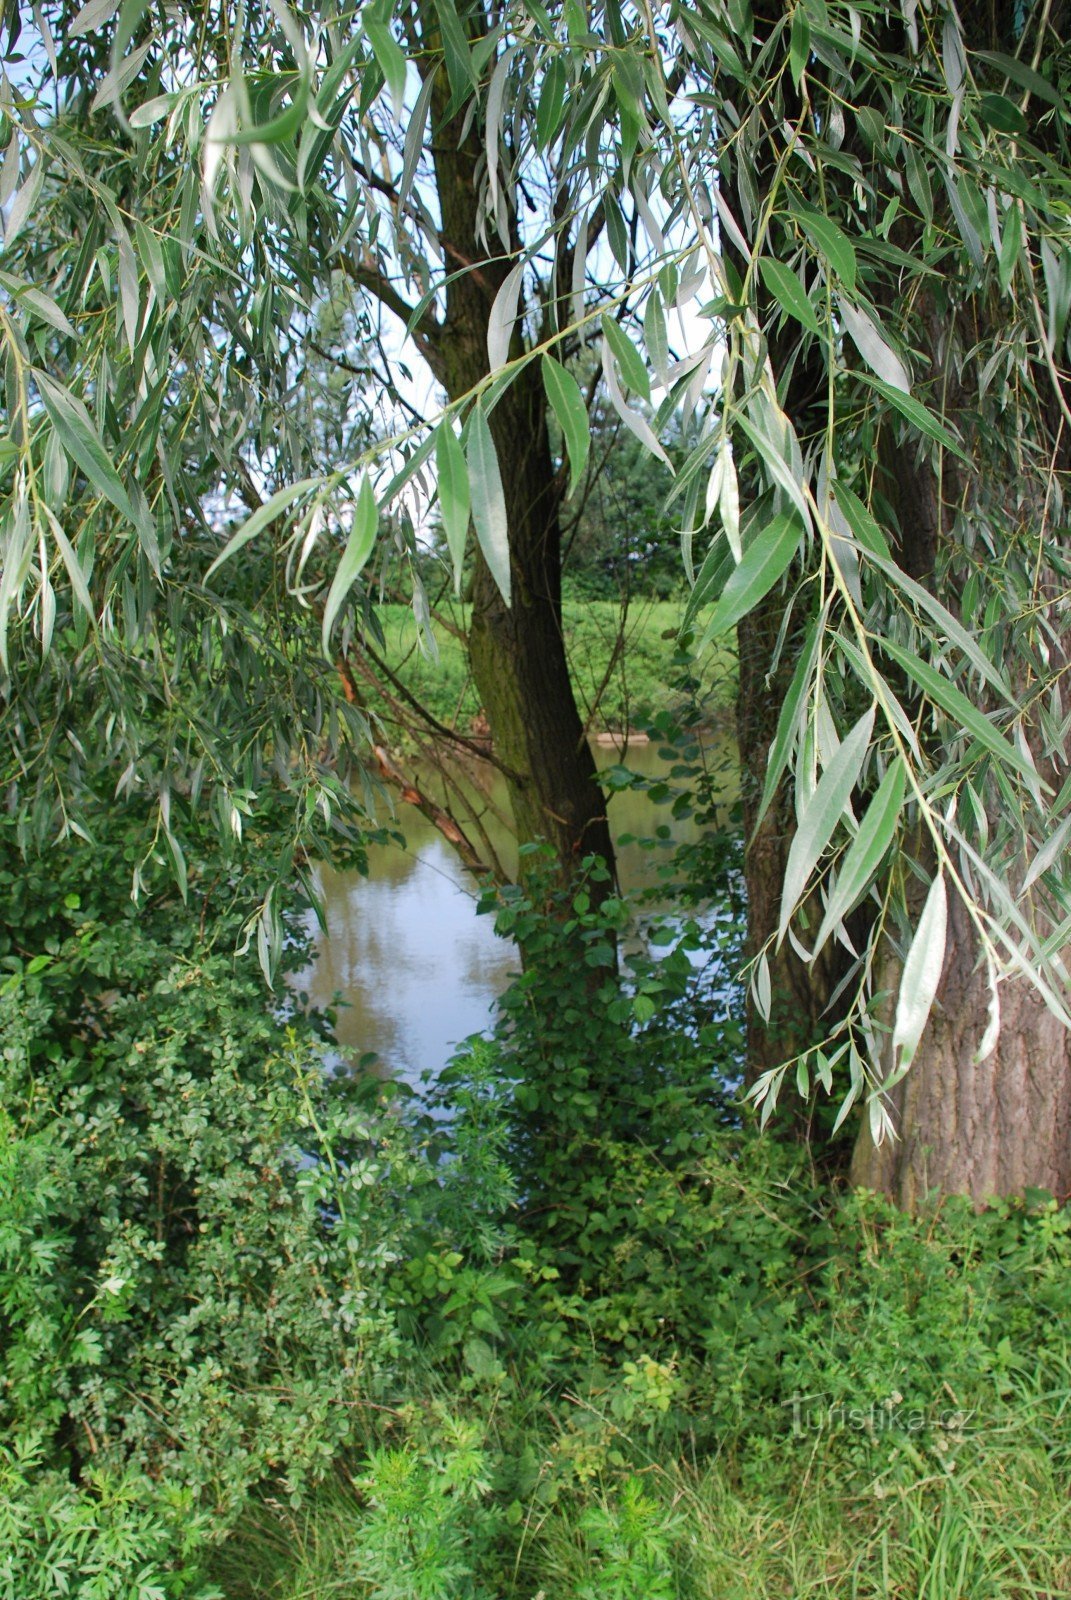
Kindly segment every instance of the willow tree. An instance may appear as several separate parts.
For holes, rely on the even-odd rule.
[[[1067,804],[1061,549],[1067,410],[1063,379],[1071,273],[1061,7],[965,24],[954,9],[801,3],[756,17],[747,0],[694,4],[488,4],[199,6],[181,14],[93,0],[76,15],[44,4],[59,111],[7,86],[5,356],[13,429],[5,460],[5,609],[21,653],[89,650],[108,693],[165,614],[176,642],[195,618],[227,622],[220,586],[263,559],[319,630],[325,659],[348,654],[380,551],[435,492],[458,571],[472,521],[478,551],[471,656],[524,835],[551,837],[564,870],[591,848],[609,854],[601,801],[568,686],[560,630],[560,503],[587,456],[587,406],[569,361],[594,346],[609,403],[656,457],[667,429],[692,442],[670,492],[694,589],[688,628],[697,636],[743,625],[755,1039],[772,1020],[754,1092],[770,1106],[785,1075],[867,1109],[857,1172],[911,1202],[931,1181],[977,1194],[1034,1183],[1071,1190],[1065,945]],[[367,359],[383,351],[383,316],[403,327],[442,387],[442,409],[321,454],[298,426],[300,356],[318,312],[344,281]],[[18,732],[38,774],[71,769],[31,683]],[[226,745],[196,771],[225,794],[238,780]],[[380,385],[404,404],[395,339]],[[237,493],[253,513],[235,532],[220,510]],[[252,752],[299,746],[293,721]],[[188,772],[189,750],[173,738],[167,760]],[[566,450],[555,460],[547,431],[551,411]]]

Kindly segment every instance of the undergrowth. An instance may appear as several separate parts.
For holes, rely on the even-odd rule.
[[[123,841],[32,863],[2,840],[9,917],[0,944],[3,1118],[0,1160],[0,1600],[322,1600],[743,1600],[820,1595],[867,1600],[1038,1600],[1071,1592],[1071,1217],[1040,1193],[977,1213],[953,1200],[907,1218],[873,1196],[838,1191],[801,1150],[756,1134],[735,1101],[742,1025],[737,987],[739,846],[686,731],[676,756],[703,824],[674,917],[638,914],[592,877],[563,904],[534,857],[524,886],[488,904],[530,956],[490,1038],[468,1041],[427,1104],[370,1100],[370,1087],[322,1072],[318,1025],[270,1001],[249,955],[233,953],[273,825],[252,817],[243,845],[191,855],[185,904],[159,872],[137,909],[125,898],[131,863]]]

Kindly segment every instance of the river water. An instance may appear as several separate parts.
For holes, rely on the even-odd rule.
[[[461,1040],[490,1026],[495,1001],[519,966],[514,944],[495,935],[492,917],[477,914],[478,887],[439,832],[414,808],[400,804],[394,823],[406,842],[370,847],[367,875],[319,866],[315,877],[325,912],[326,932],[310,918],[314,955],[310,966],[293,978],[293,987],[319,1008],[337,1005],[336,1037],[343,1057],[353,1062],[370,1053],[378,1058],[371,1070],[419,1085],[423,1077],[437,1075]],[[673,819],[665,791],[628,788],[610,795],[608,816],[618,845],[618,874],[624,892],[656,884],[658,864],[675,844],[694,836],[695,823]],[[600,767],[623,765],[645,779],[657,781],[669,773],[665,758],[654,745],[632,742],[624,752],[603,745],[595,749]],[[506,848],[504,832],[489,813],[485,820],[497,851]],[[727,745],[711,744],[712,756],[728,768],[732,757]],[[501,811],[506,803],[501,786],[496,783],[489,798]],[[645,848],[637,841],[658,836],[661,842]]]

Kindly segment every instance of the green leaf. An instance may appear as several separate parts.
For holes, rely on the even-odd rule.
[[[704,606],[718,600],[729,577],[737,569],[737,564],[729,546],[724,531],[720,530],[714,536],[701,565],[687,602],[680,631],[683,635],[690,630],[698,613]]]
[[[306,478],[284,487],[274,493],[239,527],[210,565],[205,575],[206,583],[219,568],[268,526],[300,497],[319,484],[321,480],[317,478]]]
[[[998,266],[999,278],[1002,291],[1006,294],[1012,281],[1022,248],[1022,227],[1019,207],[1013,203],[1009,208],[1005,215]]]
[[[391,94],[395,117],[400,119],[404,105],[404,97],[406,77],[406,57],[385,22],[365,17],[361,18],[363,30]]]
[[[39,320],[44,321],[66,337],[77,338],[77,331],[55,301],[44,291],[22,283],[14,275],[0,271],[0,283],[15,295],[18,304],[32,311]]]
[[[481,406],[477,404],[469,418],[467,430],[467,457],[472,507],[472,517],[479,545],[491,573],[507,605],[511,604],[511,576],[507,513],[498,459],[489,427]]]
[[[803,530],[799,520],[793,513],[781,513],[775,517],[747,548],[741,561],[729,578],[704,632],[703,643],[734,626],[743,616],[747,615],[784,575],[798,549]]]
[[[33,377],[51,421],[64,447],[97,492],[106,499],[136,527],[140,527],[140,518],[122,481],[104,446],[82,401],[42,371],[34,368]]]
[[[893,389],[903,394],[910,393],[910,380],[903,362],[881,335],[871,318],[842,296],[838,298],[838,307],[844,324],[859,352],[878,378]]]
[[[806,69],[810,52],[810,26],[807,14],[802,4],[798,4],[792,13],[790,33],[789,57],[791,76],[798,91]]]
[[[937,598],[905,573],[890,559],[868,549],[865,556],[883,572],[892,584],[910,596],[943,630],[947,638],[959,648],[983,678],[1010,704],[1016,704],[1005,675],[983,651],[972,634],[967,631]]]
[[[771,803],[782,775],[787,765],[792,741],[798,732],[806,702],[806,694],[818,656],[819,634],[817,623],[811,623],[791,681],[780,710],[776,731],[768,753],[764,786],[755,825],[756,831]]]
[[[467,466],[464,453],[448,419],[444,419],[436,430],[436,462],[440,511],[443,527],[454,568],[455,590],[460,593],[462,569],[471,513],[471,501]]]
[[[1064,819],[1043,846],[1037,852],[1023,880],[1020,892],[1025,895],[1035,882],[1049,870],[1056,861],[1064,858],[1071,833],[1071,816]]]
[[[797,274],[785,264],[764,256],[759,264],[766,290],[775,298],[786,313],[813,333],[819,334],[821,330],[817,315]]]
[[[661,295],[656,285],[648,297],[644,315],[644,336],[649,358],[660,383],[668,388],[670,359],[666,323]]]
[[[878,378],[859,371],[855,376],[882,396],[916,428],[968,464],[969,459],[955,435],[921,402]]]
[[[771,479],[790,499],[803,526],[810,527],[810,514],[801,482],[797,478],[793,469],[793,463],[760,426],[742,413],[738,413],[735,420],[768,468]]]
[[[400,211],[405,207],[414,181],[421,157],[424,153],[427,122],[438,70],[434,65],[425,77],[412,112],[404,140],[402,173],[398,185],[398,207]]]
[[[851,489],[838,479],[833,482],[833,493],[838,507],[849,524],[856,539],[865,551],[875,554],[883,560],[891,562],[891,552],[882,529],[867,507]]]
[[[872,705],[850,731],[824,770],[816,788],[806,805],[790,847],[783,885],[778,937],[782,941],[792,916],[819,859],[848,805],[868,750],[875,718],[875,709]]]
[[[1001,761],[1012,767],[1032,784],[1038,783],[1038,775],[1032,764],[999,730],[974,703],[944,676],[914,654],[882,638],[878,642],[887,655],[891,656],[926,695],[950,715],[965,733],[980,743]]]
[[[69,578],[76,599],[90,617],[94,615],[93,603],[88,587],[85,574],[71,545],[57,519],[46,503],[41,505],[51,529]]]
[[[536,116],[535,137],[536,148],[541,151],[546,149],[552,142],[563,120],[567,79],[565,63],[559,54],[551,62],[543,79]]]
[[[442,35],[444,57],[452,94],[456,96],[464,94],[468,88],[476,89],[479,81],[465,34],[463,25],[452,0],[435,0],[435,9],[438,17]]]
[[[570,466],[569,496],[573,494],[584,473],[590,448],[590,419],[579,385],[566,368],[547,353],[542,360],[542,373],[545,390],[566,444]]]
[[[894,1023],[892,1047],[898,1068],[906,1068],[914,1057],[933,1004],[943,968],[947,929],[947,893],[942,870],[932,883],[903,968]]]
[[[986,62],[995,67],[1008,78],[1040,99],[1058,108],[1063,106],[1063,98],[1050,82],[1024,62],[1003,53],[986,51],[972,51],[972,59]]]
[[[864,892],[881,863],[894,837],[906,790],[906,769],[898,756],[889,767],[863,818],[856,836],[840,864],[835,885],[828,899],[826,911],[813,948],[813,956],[817,955],[837,925],[852,909]]]
[[[854,290],[857,278],[857,261],[853,245],[836,223],[822,213],[797,209],[795,213],[817,253],[833,273],[850,292]]]
[[[978,105],[978,117],[985,125],[996,132],[1017,135],[1026,133],[1028,129],[1027,120],[1014,102],[1000,94],[983,94]]]
[[[265,122],[240,129],[229,137],[227,142],[234,145],[246,145],[254,143],[269,144],[291,142],[305,121],[309,97],[309,85],[307,76],[303,74],[297,79],[296,88],[292,104]],[[294,84],[294,74],[279,75],[288,87]]]
[[[491,374],[498,372],[509,361],[509,350],[518,312],[518,305],[527,259],[522,257],[511,269],[499,288],[489,314],[486,339],[488,355],[488,369]]]
[[[330,655],[330,635],[337,615],[353,583],[366,563],[374,547],[378,523],[378,509],[369,479],[364,477],[354,510],[353,522],[341,560],[332,580],[325,603],[322,626],[322,639],[324,654]]]
[[[650,401],[650,382],[646,366],[640,354],[620,325],[605,313],[602,318],[602,328],[618,365],[625,384],[646,401]]]

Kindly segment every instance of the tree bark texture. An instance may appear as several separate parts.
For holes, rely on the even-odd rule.
[[[981,1063],[975,1059],[988,1016],[989,990],[984,963],[979,964],[975,935],[962,905],[954,896],[949,903],[948,947],[938,998],[911,1069],[890,1094],[899,1136],[876,1147],[864,1118],[852,1161],[851,1180],[857,1186],[882,1192],[906,1210],[919,1210],[933,1192],[966,1195],[979,1207],[996,1196],[1021,1194],[1029,1188],[1047,1190],[1063,1201],[1071,1197],[1071,1040],[1066,1029],[1023,978],[1001,986],[1001,1033],[996,1051]],[[890,958],[882,985],[894,995],[899,984],[900,964]]]

